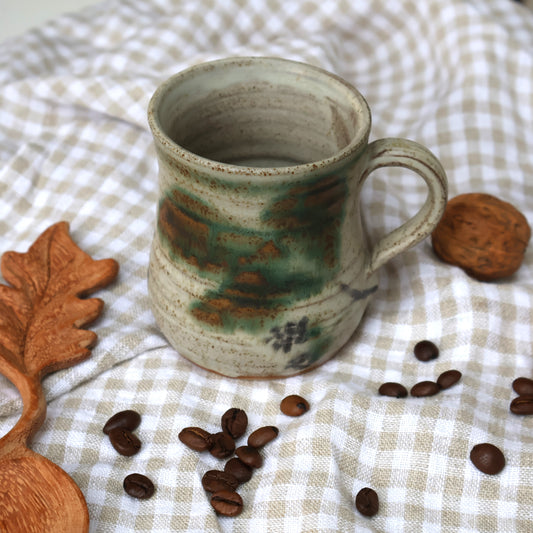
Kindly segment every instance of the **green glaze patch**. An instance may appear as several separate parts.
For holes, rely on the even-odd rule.
[[[272,203],[261,213],[261,219],[267,226],[276,228],[287,240],[292,242],[291,249],[303,260],[311,260],[314,268],[319,268],[321,272],[319,277],[328,282],[333,277],[339,264],[340,244],[340,233],[342,222],[344,218],[344,206],[347,195],[347,187],[345,179],[332,175],[302,186],[293,187],[287,192],[274,198]]]
[[[334,278],[340,266],[340,234],[344,213],[344,203],[347,196],[347,186],[344,177],[333,175],[300,185],[280,186],[278,192],[260,213],[261,231],[252,231],[228,219],[217,209],[203,200],[179,188],[174,188],[164,195],[159,205],[158,228],[160,239],[173,260],[185,262],[200,275],[216,282],[217,288],[208,291],[190,305],[190,312],[198,321],[216,330],[231,333],[238,329],[250,332],[269,331],[275,322],[281,309],[319,294],[325,285]]]

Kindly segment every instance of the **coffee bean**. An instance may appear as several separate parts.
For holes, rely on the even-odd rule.
[[[221,416],[221,424],[222,430],[230,435],[234,439],[241,437],[245,433],[248,423],[248,418],[246,414],[242,409],[234,408],[230,408]]]
[[[373,516],[378,513],[379,507],[379,499],[377,494],[372,488],[366,487],[358,492],[355,499],[355,504],[358,511],[363,515],[369,517]]]
[[[212,455],[217,458],[224,458],[228,457],[234,453],[235,449],[235,443],[232,437],[228,434],[224,432],[219,432],[210,436],[210,440],[211,442],[211,446],[209,450]]]
[[[439,350],[437,346],[432,342],[428,340],[422,340],[417,343],[414,347],[414,354],[417,359],[421,361],[426,362],[437,358],[439,354]]]
[[[415,397],[423,397],[432,396],[438,393],[441,389],[439,385],[435,382],[431,381],[421,381],[413,386],[410,391],[410,394]]]
[[[124,410],[119,412],[118,412],[109,418],[103,428],[103,433],[108,434],[113,429],[118,428],[122,428],[130,430],[128,431],[133,431],[140,425],[141,419],[141,415],[137,412],[133,410]]]
[[[251,446],[239,446],[235,451],[238,458],[245,464],[253,468],[260,468],[263,463],[263,459],[258,450]]]
[[[253,474],[252,468],[245,464],[239,458],[235,457],[225,463],[224,471],[228,473],[233,475],[240,483],[244,483],[250,480]]]
[[[527,395],[523,394],[513,399],[510,405],[510,411],[515,414],[520,415],[533,415],[533,395]]]
[[[488,443],[483,443],[474,446],[471,451],[470,458],[475,467],[482,472],[486,474],[493,475],[497,474],[505,467],[505,458],[501,450],[492,444]]]
[[[525,377],[518,377],[512,382],[512,387],[515,392],[520,395],[533,395],[533,380]]]
[[[212,493],[224,490],[234,491],[238,487],[239,483],[238,479],[232,474],[224,471],[216,470],[210,470],[205,473],[202,478],[202,485],[205,490]]]
[[[108,435],[112,445],[118,453],[124,456],[132,456],[139,452],[141,446],[141,442],[137,436],[127,429],[121,428],[113,428]]]
[[[402,384],[394,382],[386,382],[381,385],[378,390],[379,394],[382,395],[391,397],[402,398],[408,396],[408,391]]]
[[[135,498],[140,499],[148,499],[154,494],[155,490],[153,482],[147,477],[138,473],[134,473],[127,475],[123,482],[123,487],[126,493]]]
[[[281,411],[286,415],[295,417],[300,416],[308,411],[310,407],[308,402],[302,397],[298,395],[289,395],[282,400],[280,406]]]
[[[193,450],[201,452],[210,449],[212,445],[211,438],[211,434],[203,429],[198,427],[186,427],[179,433],[178,437],[181,442]]]
[[[277,437],[279,433],[279,428],[272,426],[266,426],[258,429],[252,432],[249,436],[247,440],[247,444],[255,448],[260,448],[273,440]]]
[[[225,490],[215,492],[212,496],[210,503],[217,513],[224,516],[233,517],[238,515],[241,513],[243,506],[243,502],[241,497],[237,492]]]
[[[460,371],[456,370],[449,370],[440,374],[437,380],[437,384],[443,389],[447,389],[455,384],[461,379],[462,375]]]

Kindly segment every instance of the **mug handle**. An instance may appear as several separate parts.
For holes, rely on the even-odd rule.
[[[384,138],[372,142],[368,145],[366,167],[362,174],[362,182],[375,170],[382,167],[402,167],[413,171],[423,178],[428,187],[428,195],[424,204],[415,215],[399,227],[393,230],[384,236],[372,247],[368,269],[368,274],[375,272],[378,268],[394,257],[421,241],[431,233],[443,215],[447,200],[447,177],[441,164],[429,150],[416,142],[405,139],[393,138]]]

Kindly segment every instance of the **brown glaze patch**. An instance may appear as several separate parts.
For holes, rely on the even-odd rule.
[[[216,311],[211,312],[206,310],[202,308],[197,307],[192,309],[191,313],[197,320],[208,324],[212,326],[219,327],[223,325],[222,319],[220,313]]]
[[[266,213],[265,222],[279,230],[291,230],[307,228],[312,228],[313,233],[317,231],[317,226],[321,227],[325,221],[326,222],[333,218],[342,217],[347,193],[347,188],[345,179],[337,175],[331,175],[320,179],[311,184],[292,187],[285,194],[270,205]]]
[[[272,240],[270,240],[257,252],[256,256],[260,259],[264,259],[277,258],[281,257],[281,251],[277,248]]]
[[[161,229],[172,243],[183,243],[187,245],[187,249],[200,248],[207,251],[207,242],[209,231],[207,225],[195,220],[170,202],[166,201],[162,203],[159,212],[159,218],[158,222]],[[179,255],[184,256],[184,250],[185,246],[178,247],[174,244],[174,249]],[[192,261],[198,261],[195,257]]]
[[[310,184],[302,185],[293,187],[290,189],[290,193],[296,195],[296,196],[307,197],[308,195],[316,193],[317,191],[326,190],[341,183],[340,177],[334,174],[329,176],[324,177]]]
[[[217,310],[227,310],[232,308],[234,304],[233,303],[229,298],[219,297],[221,298],[212,298],[208,301],[209,305]]]
[[[271,239],[266,244],[257,250],[257,252],[247,257],[239,257],[239,264],[243,265],[248,264],[259,263],[257,262],[265,263],[274,259],[279,259],[282,255],[280,250]]]
[[[172,190],[172,199],[174,204],[194,213],[199,217],[197,218],[216,220],[218,214],[206,204],[197,200],[177,189]]]
[[[210,231],[209,226],[205,223],[195,219],[187,213],[179,206],[166,199],[160,205],[158,216],[158,228],[164,234],[172,252],[183,259],[188,263],[196,268],[205,270],[209,272],[217,273],[227,269],[228,265],[222,260],[219,264],[205,259],[209,253],[209,245]]]
[[[236,283],[240,284],[260,286],[264,286],[268,283],[266,279],[259,271],[243,271],[238,274],[234,279]]]
[[[337,262],[337,245],[338,233],[340,230],[340,224],[339,220],[335,219],[330,226],[326,227],[323,235],[324,243],[324,254],[323,258],[325,265],[329,268],[334,268]]]
[[[328,206],[342,204],[345,194],[345,187],[344,183],[338,181],[338,179],[332,176],[319,185],[320,187],[316,186],[308,192],[304,202],[305,207]],[[334,213],[339,212],[335,208]]]
[[[221,262],[221,264],[217,264],[209,262],[205,262],[204,269],[207,271],[212,272],[214,273],[219,272],[222,270],[226,270],[228,266],[226,262]]]
[[[235,299],[246,300],[257,298],[257,293],[250,291],[245,290],[232,287],[225,289],[224,294],[225,294]]]
[[[264,306],[255,293],[241,294],[237,296],[234,290],[226,290],[220,298],[220,296],[206,297],[195,307],[191,311],[192,315],[198,320],[211,326],[222,327],[228,321],[252,320],[262,324],[261,318],[275,317],[278,308]]]
[[[232,314],[235,318],[240,319],[254,319],[260,317],[265,317],[276,316],[276,312],[271,309],[260,306],[247,306],[242,305],[236,306],[232,309]]]
[[[270,211],[274,212],[283,213],[288,212],[295,208],[298,202],[298,197],[297,199],[298,192],[293,189],[289,192],[290,196],[288,196],[279,200],[270,206]]]

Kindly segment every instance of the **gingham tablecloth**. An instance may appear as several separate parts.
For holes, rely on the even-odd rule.
[[[510,0],[439,0],[379,2],[368,0],[107,0],[101,4],[58,19],[0,45],[0,251],[25,251],[45,228],[61,220],[69,221],[73,240],[95,258],[114,257],[122,267],[116,284],[95,294],[107,303],[102,317],[91,327],[100,339],[88,361],[44,378],[49,413],[31,447],[63,468],[81,488],[88,505],[92,532],[345,532],[533,532],[533,418],[510,414],[511,382],[518,376],[533,377],[533,246],[527,251],[523,266],[511,279],[482,284],[436,258],[427,240],[387,264],[380,272],[380,287],[355,335],[335,359],[309,374],[279,381],[240,381],[221,377],[197,368],[175,352],[159,332],[150,311],[146,283],[149,248],[154,229],[158,169],[145,111],[154,88],[172,74],[201,61],[236,55],[272,55],[309,62],[336,73],[357,86],[369,102],[373,115],[372,137],[403,136],[427,145],[440,159],[449,177],[450,197],[471,191],[491,193],[513,204],[533,223],[533,10]],[[221,414],[231,406],[247,410],[250,429],[276,424],[281,435],[264,450],[265,465],[239,490],[245,506],[239,518],[217,518],[201,485],[202,473],[225,463],[209,455],[193,452],[177,440],[179,431],[189,425],[219,431]],[[399,224],[419,207],[426,195],[423,183],[411,174],[390,169],[375,172],[362,191],[366,217],[373,239]],[[144,417],[137,433],[144,444],[140,453],[130,458],[119,456],[102,432],[102,425],[115,411],[136,408]],[[409,387],[453,367],[464,373],[460,384],[434,397],[395,399],[380,397],[376,390],[384,381],[398,381]],[[501,474],[491,477],[475,469],[468,458],[471,447],[489,441],[503,450],[507,463]],[[19,417],[21,404],[15,388],[3,378],[0,382],[0,434],[6,433]],[[138,501],[125,494],[121,481],[131,471],[146,474],[156,483],[156,493],[150,500]],[[380,496],[380,512],[373,518],[362,517],[353,506],[356,493],[368,485]],[[287,394],[300,394],[309,400],[312,410],[298,419],[280,413],[279,402]],[[411,350],[421,338],[436,342],[441,356],[428,364],[417,361]]]

